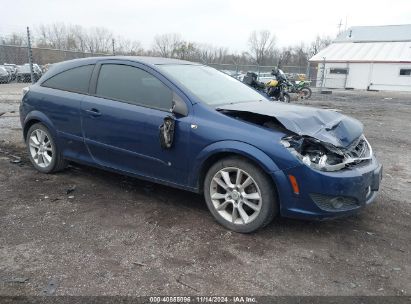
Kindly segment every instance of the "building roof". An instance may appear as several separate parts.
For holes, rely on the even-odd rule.
[[[334,42],[388,42],[411,41],[411,24],[406,24],[404,25],[396,25],[374,26],[359,26],[351,27],[347,30],[338,35]]]
[[[411,63],[411,24],[406,25],[367,26],[360,26],[352,27],[338,35],[331,45],[322,50],[310,59],[311,62],[319,62],[324,60],[327,62],[402,62]]]
[[[315,55],[309,60],[312,62],[320,62],[324,60],[327,62],[398,62],[411,63],[411,41],[409,42],[379,42],[357,43],[350,42],[342,43],[333,43]]]

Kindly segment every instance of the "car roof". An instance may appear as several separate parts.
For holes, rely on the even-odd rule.
[[[101,56],[97,57],[90,57],[70,60],[61,62],[54,64],[47,73],[47,77],[43,79],[43,81],[59,73],[69,69],[85,65],[94,64],[98,62],[103,60],[122,61],[129,61],[143,64],[155,68],[159,65],[177,64],[184,65],[199,65],[201,64],[188,61],[170,58],[157,57],[135,56]]]
[[[82,64],[89,64],[94,63],[98,61],[105,60],[117,60],[130,61],[147,65],[154,65],[177,64],[199,64],[193,62],[182,60],[171,58],[156,57],[140,56],[100,56],[98,57],[91,57],[79,59],[75,59],[67,61],[60,62],[68,64],[73,63],[82,62]]]

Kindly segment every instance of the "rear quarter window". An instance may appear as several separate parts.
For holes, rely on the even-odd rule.
[[[50,78],[43,82],[41,86],[56,89],[78,93],[87,94],[89,89],[90,78],[93,71],[94,65],[86,65],[67,70],[60,73]]]

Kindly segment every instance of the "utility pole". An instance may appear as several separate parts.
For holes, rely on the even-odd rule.
[[[31,43],[30,32],[29,27],[27,27],[27,35],[28,53],[28,58],[30,70],[31,80],[32,83],[35,83],[33,68],[33,64],[32,53]]]
[[[338,25],[338,35],[341,34],[341,28],[343,24],[342,23],[342,19],[340,19],[340,21]]]
[[[326,61],[326,57],[323,57],[322,71],[321,80],[321,89],[320,93],[323,93],[323,89],[325,84],[325,75],[326,67],[325,69]]]
[[[115,57],[116,54],[115,53],[115,40],[113,37],[112,42],[112,53]]]

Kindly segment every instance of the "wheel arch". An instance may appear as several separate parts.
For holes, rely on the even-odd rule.
[[[246,143],[233,141],[224,141],[222,142],[218,142],[208,146],[200,153],[196,160],[192,171],[190,177],[191,184],[201,193],[203,190],[203,185],[207,172],[214,163],[226,157],[235,156],[243,158],[260,168],[270,179],[276,188],[276,183],[272,176],[270,173],[280,170],[274,162],[267,154],[255,147]]]
[[[35,124],[36,123],[41,123],[45,125],[51,133],[56,139],[57,141],[56,131],[53,124],[49,118],[43,113],[39,111],[31,111],[26,117],[24,121],[23,130],[24,141],[27,137],[27,133],[31,126]]]

